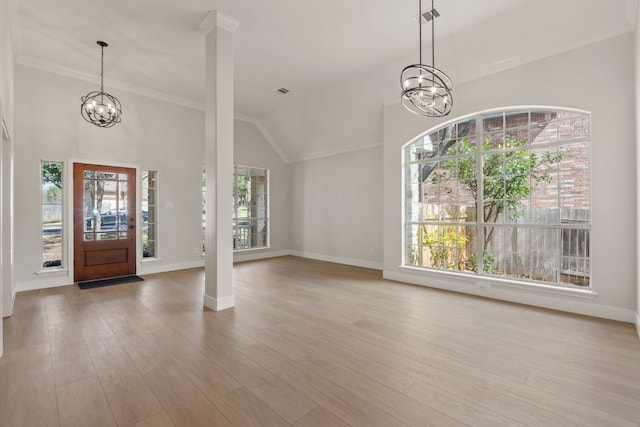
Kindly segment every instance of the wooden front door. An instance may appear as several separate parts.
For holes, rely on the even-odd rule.
[[[74,171],[74,281],[82,281],[136,274],[136,169],[75,163]]]

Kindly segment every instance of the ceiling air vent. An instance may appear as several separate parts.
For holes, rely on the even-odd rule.
[[[281,88],[276,91],[279,92],[283,94],[286,94],[290,92],[288,89],[284,88]]]
[[[424,20],[424,22],[429,22],[434,19],[440,16],[440,14],[437,10],[436,8],[432,8],[421,14]]]

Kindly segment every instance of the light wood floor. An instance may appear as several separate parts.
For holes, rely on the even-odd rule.
[[[384,281],[376,271],[288,257],[238,264],[234,268],[236,307],[219,313],[202,309],[203,269],[144,276],[146,281],[84,291],[72,286],[18,294],[13,317],[4,320],[5,355],[0,364],[0,426],[247,426],[405,426],[514,425],[545,426],[637,426],[640,421],[640,341],[632,325],[595,319]]]

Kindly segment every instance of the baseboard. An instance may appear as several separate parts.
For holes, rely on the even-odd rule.
[[[16,291],[21,292],[44,289],[49,288],[53,288],[63,286],[67,286],[73,284],[73,281],[65,274],[64,276],[52,277],[47,277],[40,280],[21,282],[16,283]]]
[[[233,258],[234,263],[237,262],[251,261],[256,260],[265,259],[284,256],[291,255],[291,250],[280,250],[276,251],[266,250],[252,250],[250,251],[246,251],[238,252],[234,253]]]
[[[4,315],[4,317],[8,317],[13,315],[13,311],[15,304],[16,297],[17,293],[15,289],[14,289],[11,296],[11,302],[9,307],[8,308],[8,309]]]
[[[291,255],[297,256],[299,257],[329,262],[347,265],[372,269],[379,270],[383,270],[383,263],[349,258],[338,257],[327,255],[308,252],[302,251],[291,251]]]
[[[637,333],[640,339],[640,307],[638,307],[638,309],[639,311],[635,313],[635,324]]]
[[[219,311],[230,308],[234,307],[235,303],[234,295],[217,299],[204,294],[203,297],[203,302],[204,306],[210,309],[215,311]]]
[[[178,263],[165,264],[153,262],[154,261],[141,263],[138,269],[138,275],[153,274],[195,268],[204,267],[204,258],[202,259]]]
[[[16,283],[16,291],[21,292],[72,285],[74,282],[67,271],[61,271],[60,273],[44,275],[40,276],[40,280],[36,280]],[[137,274],[139,275],[159,273],[171,271],[202,267],[204,266],[204,259],[180,263],[164,264],[157,262],[144,262],[139,265]]]
[[[630,323],[638,325],[638,320],[634,310],[602,305],[594,302],[594,298],[586,298],[582,296],[576,296],[561,294],[542,294],[536,291],[517,288],[509,289],[503,286],[484,289],[479,289],[476,285],[476,281],[472,279],[449,280],[438,278],[431,279],[417,278],[414,274],[384,270],[382,275],[385,279],[433,288],[463,293],[483,297],[512,302],[549,309],[562,311]]]
[[[11,317],[13,313],[13,309],[15,304],[16,292],[14,288],[9,299],[6,301],[1,302],[3,303],[2,312],[2,317],[0,317],[0,321],[1,319],[2,318]],[[1,322],[0,325],[1,327]]]

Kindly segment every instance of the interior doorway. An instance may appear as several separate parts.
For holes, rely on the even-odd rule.
[[[136,275],[136,170],[131,168],[75,163],[73,168],[74,242],[74,282],[130,275]]]

